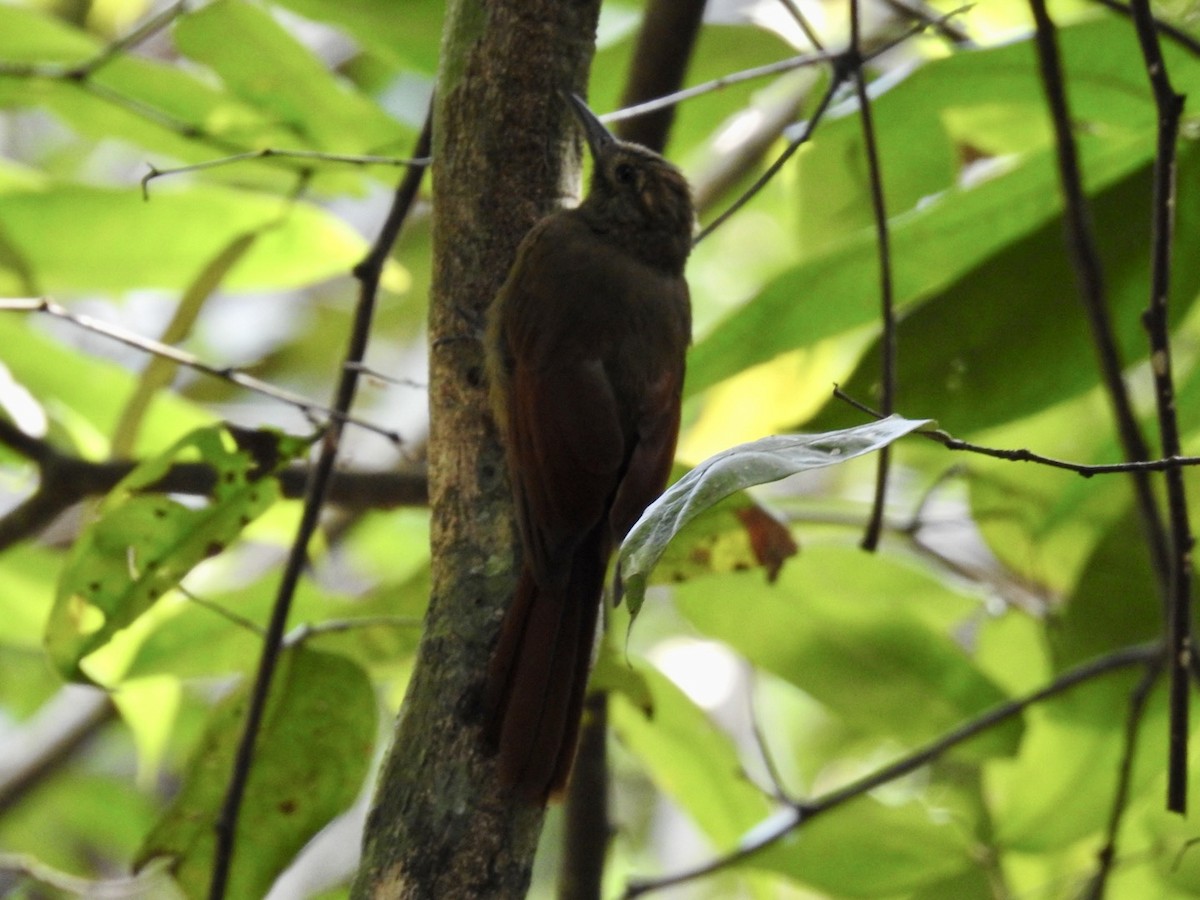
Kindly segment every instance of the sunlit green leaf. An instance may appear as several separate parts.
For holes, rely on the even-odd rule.
[[[1126,704],[1140,673],[1121,672],[1084,686],[1031,711],[1021,748],[1015,759],[991,761],[987,766],[985,783],[996,815],[997,837],[1003,846],[1026,852],[1044,852],[1063,848],[1088,835],[1101,833],[1107,822],[1124,749]],[[1131,784],[1137,793],[1156,783],[1166,764],[1166,714],[1164,691],[1157,691],[1140,726]]]
[[[619,738],[642,762],[659,788],[675,800],[718,846],[729,846],[747,829],[766,816],[771,807],[770,799],[740,775],[737,755],[732,743],[683,692],[658,671],[648,668],[642,672],[651,693],[652,711],[649,715],[622,695],[612,704],[613,724]]]
[[[238,822],[228,897],[261,897],[304,844],[335,815],[347,808],[359,791],[369,765],[376,726],[375,695],[363,670],[342,657],[297,647],[284,652],[279,660]],[[188,766],[180,792],[150,832],[138,854],[139,865],[162,855],[171,859],[176,877],[190,898],[207,896],[215,839],[214,825],[226,792],[248,701],[246,683],[215,709]]]
[[[818,818],[747,861],[744,865],[788,874],[797,881],[844,897],[873,898],[896,896],[961,872],[972,863],[972,843],[962,825],[929,809],[927,805],[916,800],[897,806],[887,805],[868,797],[858,800],[853,806]]]
[[[28,313],[1,313],[0,321],[0,357],[16,379],[33,393],[46,407],[53,423],[63,425],[74,440],[87,448],[88,441],[98,441],[114,427],[125,400],[134,389],[135,379],[129,372],[114,363],[85,355],[48,336],[34,326]],[[138,450],[145,451],[148,447],[157,453],[184,431],[212,422],[212,416],[175,394],[160,394],[151,405],[142,429]],[[99,454],[84,452],[85,457]]]
[[[239,0],[217,0],[180,19],[174,30],[174,39],[182,52],[217,72],[232,92],[269,113],[305,142],[330,151],[355,152],[395,149],[407,131],[385,114],[379,107],[338,79],[308,50],[262,8]]]
[[[230,290],[296,287],[348,272],[365,253],[366,243],[341,221],[311,204],[212,186],[153,189],[148,203],[135,188],[118,190],[62,185],[43,190],[9,193],[0,201],[0,224],[28,266],[40,292],[123,291],[141,288],[184,289],[199,271],[239,235],[261,228],[263,232],[252,250],[233,268],[224,284]],[[20,283],[0,281],[0,289],[19,294]]]
[[[67,678],[80,678],[79,662],[136,619],[201,561],[224,550],[247,524],[271,506],[280,496],[274,471],[304,450],[303,441],[267,432],[228,432],[216,426],[188,434],[166,453],[143,462],[111,492],[100,507],[99,516],[75,544],[62,572],[46,634],[47,649],[58,670]],[[202,506],[189,506],[165,496],[146,492],[174,463],[200,461],[214,468],[212,492]]]
[[[895,599],[885,577],[891,571],[898,585],[921,587],[921,577],[906,574],[894,563],[875,561],[860,552],[858,564],[844,553],[833,556],[822,567],[816,550],[787,567],[775,586],[744,576],[728,576],[689,583],[677,588],[679,609],[704,633],[729,643],[746,658],[802,689],[855,729],[868,734],[895,737],[911,745],[921,744],[1009,699],[952,640],[947,628],[940,633]],[[964,746],[969,754],[1007,753],[1014,748],[1020,725],[1007,723]],[[938,588],[927,583],[922,589],[934,596]]]
[[[1059,207],[1058,178],[1051,149],[1032,140],[1002,173],[968,189],[951,180],[912,209],[892,207],[891,254],[896,302],[901,306],[928,298],[976,270],[1003,249],[1043,227],[1055,237],[1053,256],[1062,257],[1061,228],[1052,221]],[[811,232],[822,235],[821,252],[780,277],[697,344],[689,369],[688,392],[696,392],[755,363],[878,319],[879,274],[875,236],[857,212],[854,228],[839,220],[836,227],[818,211]],[[1136,52],[1123,23],[1111,18],[1062,30],[1064,52],[1077,66],[1071,81],[1075,115],[1095,126],[1078,137],[1088,191],[1097,194],[1136,171],[1148,171],[1154,148],[1153,106]],[[872,108],[877,119],[893,121],[892,132],[908,134],[908,118],[926,123],[938,114],[951,117],[962,108],[1006,104],[1014,121],[1046,116],[1032,52],[1027,42],[1018,42],[989,50],[960,54],[930,63],[877,98]],[[812,153],[821,155],[823,139],[834,158],[844,153],[857,121],[831,123],[817,138]],[[919,170],[927,142],[916,138],[883,144],[885,157],[905,154],[900,173]],[[1168,44],[1166,49],[1176,83],[1200,85],[1200,63]],[[1132,220],[1144,228],[1149,216],[1131,220],[1128,208],[1113,200],[1120,222],[1101,230],[1120,242]],[[976,316],[984,302],[1001,312],[1012,304],[995,302],[995,285],[1004,279],[985,279],[991,292],[964,307]],[[827,204],[825,174],[814,163],[813,197],[805,202]],[[1045,271],[1030,273],[1046,291],[1071,284],[1069,269],[1064,280],[1055,280]],[[941,344],[915,341],[915,346],[928,354]],[[1020,299],[1027,284],[1014,286],[1005,294]],[[1042,303],[1038,319],[1058,319]],[[1013,152],[1017,147],[996,145],[995,152]],[[977,356],[965,361],[976,369]],[[976,399],[976,409],[990,409]],[[832,158],[828,165],[846,165]]]

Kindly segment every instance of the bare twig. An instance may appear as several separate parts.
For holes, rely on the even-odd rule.
[[[416,617],[377,615],[335,620],[329,620],[317,623],[305,623],[296,628],[284,638],[284,645],[290,647],[299,645],[310,639],[329,634],[335,634],[369,628],[383,627],[420,629],[423,624],[423,619]]]
[[[733,85],[760,78],[781,74],[803,68],[835,62],[842,54],[822,51],[817,53],[804,54],[738,72],[728,74],[704,83],[673,92],[667,95],[599,116],[604,123],[609,124],[649,114]],[[896,44],[910,36],[906,35],[896,41]]]
[[[771,793],[775,799],[791,805],[794,801],[787,789],[783,778],[762,728],[761,718],[758,714],[755,702],[756,680],[752,670],[747,680],[747,702],[746,706],[750,719],[752,734],[758,751],[771,784]]]
[[[966,452],[1016,462],[1027,462],[1072,472],[1086,478],[1104,474],[1161,472],[1179,468],[1200,465],[1200,456],[1180,456],[1121,463],[1097,464],[1085,464],[1042,455],[1024,448],[1012,449],[994,448],[959,439],[940,429],[923,429],[913,433],[941,444],[950,450]],[[881,413],[851,397],[839,388],[834,388],[834,396],[877,420],[885,417]]]
[[[695,238],[695,243],[699,243],[727,221],[766,186],[797,150],[810,139],[817,125],[827,110],[835,94],[842,85],[842,79],[834,77],[830,82],[812,115],[805,124],[800,134],[792,140],[780,155],[755,181],[752,185],[710,223],[702,228]]]
[[[705,168],[691,176],[694,199],[698,217],[704,219],[718,199],[757,168],[787,127],[796,120],[820,76],[810,72],[809,77],[798,82],[796,86],[781,96],[773,96],[754,106],[754,115],[742,118],[737,129],[737,140],[723,152],[707,162]]]
[[[282,646],[291,601],[307,560],[309,542],[316,529],[332,477],[342,430],[342,420],[335,417],[324,435],[317,463],[311,472],[302,517],[286,563],[268,625],[256,677],[250,696],[243,735],[238,747],[224,803],[215,827],[216,842],[209,900],[223,899],[233,858],[238,817],[273,676]],[[334,409],[344,415],[352,404],[359,376],[356,365],[364,359],[379,282],[384,264],[416,196],[425,168],[413,167],[406,172],[397,189],[390,212],[373,247],[353,271],[360,282],[359,300],[335,396]],[[426,157],[430,150],[432,102],[414,156]]]
[[[247,161],[273,158],[306,160],[316,162],[347,164],[356,166],[427,167],[431,161],[428,157],[412,158],[402,158],[372,155],[360,155],[340,154],[306,150],[264,148],[259,150],[238,153],[194,164],[161,169],[148,162],[149,172],[141,178],[141,185],[144,199],[149,199],[149,183],[158,178],[222,167]]]
[[[820,51],[824,49],[823,43],[806,16],[794,0],[779,0],[783,6],[800,28],[806,38],[816,50]]]
[[[837,53],[822,52],[786,61],[794,63],[803,58],[805,66],[818,62],[828,62],[832,68],[830,82],[808,121],[799,126],[799,134],[791,140],[779,157],[725,210],[701,230],[694,240],[699,243],[723,224],[761,191],[803,144],[808,141],[838,91],[859,67],[907,40],[925,29],[924,24],[917,24],[865,54],[856,53],[853,48]],[[655,102],[678,102],[688,90]],[[643,104],[639,111],[644,110],[649,104]],[[946,17],[958,14],[957,9]],[[623,116],[631,111],[623,111]]]
[[[139,463],[133,460],[93,461],[62,453],[45,441],[27,435],[10,422],[0,418],[0,443],[35,464],[39,471],[39,487],[23,502],[0,518],[0,551],[34,535],[71,506],[89,497],[106,494]],[[327,497],[328,503],[350,510],[387,509],[402,506],[425,506],[429,500],[425,465],[416,463],[394,471],[336,472]],[[145,487],[147,491],[209,497],[216,483],[216,472],[208,463],[174,463],[156,483]],[[293,499],[303,497],[310,470],[306,465],[295,465],[276,474],[283,496]]]
[[[648,101],[605,114],[598,117],[604,122],[609,124],[651,113],[670,106],[744,82],[823,64],[838,65],[847,51],[828,51],[820,50],[733,73]],[[864,55],[864,61],[869,61],[893,49],[925,30],[925,25],[913,25],[901,33],[883,41]],[[947,20],[959,14],[962,10],[956,9],[941,19]]]
[[[894,307],[890,239],[879,154],[860,53],[860,0],[850,0],[850,40],[849,59],[853,63],[852,78],[857,98],[866,156],[878,255],[882,330],[881,341],[881,404],[883,415],[890,415],[895,408],[897,339]],[[883,525],[892,448],[884,446],[878,454],[875,491],[871,514],[861,545],[868,552],[877,548]]]
[[[86,315],[73,313],[49,298],[2,298],[0,302],[0,311],[45,313],[144,352],[149,353],[292,406],[311,419],[322,416],[340,424],[352,424],[385,437],[394,444],[404,443],[402,437],[396,432],[354,417],[345,412],[323,406],[303,396],[248,375],[234,367],[214,366],[187,352]]]
[[[35,79],[66,82],[104,102],[124,110],[189,140],[197,140],[227,152],[239,152],[245,149],[207,132],[199,125],[179,119],[164,111],[142,101],[122,94],[93,77],[103,68],[126,54],[138,45],[161,30],[186,11],[186,4],[182,0],[148,20],[124,37],[111,42],[86,60],[74,63],[0,63],[0,78]]]
[[[625,107],[664,96],[678,90],[684,79],[700,27],[706,0],[657,0],[648,4],[638,37],[621,105]],[[651,114],[627,119],[618,133],[624,139],[641,144],[659,152],[663,152],[674,117],[674,105],[664,107]]]
[[[16,875],[20,881],[28,880],[40,887],[54,888],[53,893],[38,891],[28,884],[20,892],[29,896],[62,896],[85,897],[91,900],[123,900],[133,897],[161,896],[164,889],[169,890],[164,882],[164,866],[157,862],[152,863],[136,875],[116,878],[90,879],[55,869],[32,855],[2,852],[0,856],[0,876]],[[8,878],[0,877],[0,882],[9,887]]]
[[[115,720],[117,713],[115,705],[107,694],[97,691],[94,697],[69,697],[72,717],[70,723],[35,752],[11,766],[0,783],[0,818],[11,810],[50,774],[56,771],[110,722]],[[85,689],[73,686],[62,690],[80,691]],[[68,695],[59,695],[56,700],[68,699]]]
[[[23,78],[40,78],[84,82],[106,65],[128,52],[162,30],[186,11],[186,3],[181,0],[148,19],[126,35],[108,44],[93,56],[81,62],[72,64],[0,63],[0,76]]]
[[[887,6],[904,16],[922,22],[959,49],[969,49],[977,46],[967,32],[939,13],[922,0],[883,0]]]
[[[586,698],[579,746],[566,801],[563,848],[560,866],[558,900],[598,900],[601,896],[604,866],[612,831],[609,815],[608,791],[607,734],[608,700],[607,691],[592,692]]]
[[[1157,110],[1157,141],[1153,186],[1150,300],[1142,319],[1149,338],[1162,456],[1175,456],[1182,451],[1176,408],[1169,329],[1169,298],[1176,185],[1176,146],[1185,98],[1172,89],[1148,0],[1132,0],[1133,19]],[[1192,536],[1182,469],[1172,468],[1165,475],[1170,541],[1166,633],[1169,649],[1170,709],[1167,806],[1172,810],[1184,814],[1187,803],[1191,629]]]
[[[1138,732],[1145,713],[1148,698],[1162,672],[1162,659],[1148,666],[1141,680],[1135,687],[1131,695],[1125,726],[1124,747],[1118,772],[1117,787],[1106,830],[1105,842],[1097,854],[1098,863],[1096,872],[1090,880],[1084,895],[1084,900],[1100,900],[1104,898],[1109,875],[1116,858],[1116,849],[1121,825],[1127,806],[1134,765]]]
[[[1163,649],[1158,643],[1124,648],[1094,659],[1062,674],[1040,689],[1023,697],[1000,705],[931,742],[924,747],[844,787],[813,800],[796,804],[766,828],[766,823],[752,830],[753,839],[745,841],[732,852],[691,869],[657,879],[629,882],[623,895],[626,900],[702,878],[746,860],[792,833],[822,814],[926,766],[954,747],[982,734],[1035,704],[1106,674],[1140,665],[1151,664],[1162,657]]]
[[[1151,459],[1148,446],[1137,422],[1122,374],[1123,367],[1109,313],[1101,263],[1089,217],[1067,97],[1055,26],[1047,10],[1045,0],[1030,0],[1036,27],[1034,41],[1055,135],[1060,185],[1063,195],[1066,239],[1107,396],[1111,405],[1124,455],[1129,462]],[[1152,567],[1164,598],[1169,570],[1169,554],[1166,534],[1150,480],[1144,472],[1134,471],[1131,476],[1142,526],[1149,548]]]
[[[1194,55],[1200,56],[1200,42],[1183,30],[1158,18],[1153,18],[1153,25],[1155,30],[1181,47]],[[1130,4],[1117,0],[1094,0],[1100,5],[1127,17],[1133,17],[1133,10]]]

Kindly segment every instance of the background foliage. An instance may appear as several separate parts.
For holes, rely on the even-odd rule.
[[[608,884],[712,860],[791,817],[789,798],[823,798],[994,707],[1039,688],[1076,665],[1160,634],[1160,604],[1124,475],[1095,477],[949,451],[913,435],[899,442],[881,550],[857,549],[871,500],[872,458],[793,466],[803,473],[717,507],[665,548],[627,641],[628,607],[615,612],[602,671],[613,687],[617,824]],[[212,849],[208,823],[221,799],[277,571],[299,514],[285,475],[315,427],[295,408],[130,350],[66,321],[26,310],[0,313],[0,536],[0,693],[5,739],[0,761],[0,892],[21,897],[65,896],[167,853],[184,896],[203,896]],[[379,227],[398,169],[281,157],[232,163],[137,183],[146,173],[261,149],[404,157],[416,141],[437,66],[441,3],[218,0],[186,9],[139,45],[106,56],[103,49],[153,11],[138,0],[0,4],[0,294],[42,297],[323,401],[338,367],[354,294],[349,274]],[[978,45],[957,47],[929,31],[875,62],[872,88],[899,309],[899,411],[974,441],[1093,464],[1121,459],[1064,245],[1054,139],[1022,3],[987,0],[954,18]],[[1100,849],[1111,847],[1111,896],[1176,898],[1200,893],[1194,826],[1165,812],[1165,690],[1150,693],[1131,754],[1125,740],[1136,671],[1128,666],[1033,706],[694,884],[692,896],[924,898],[1077,896],[1098,875]],[[822,432],[862,424],[864,415],[830,396],[832,383],[872,404],[879,379],[879,271],[862,134],[852,97],[839,95],[810,142],[755,199],[698,247],[689,268],[697,323],[680,460],[691,466],[735,444],[783,431]],[[405,686],[428,586],[427,513],[377,488],[332,504],[299,597],[242,823],[232,896],[262,896],[298,856],[271,896],[341,896],[353,866],[370,766]],[[1075,127],[1117,334],[1137,412],[1153,434],[1153,401],[1141,315],[1147,300],[1155,109],[1130,22],[1100,6],[1055,5]],[[424,208],[418,208],[389,263],[368,362],[375,372],[354,414],[404,438],[398,446],[370,430],[350,429],[342,466],[399,482],[419,476],[424,419],[422,326],[431,252]],[[807,68],[711,92],[681,105],[668,154],[692,177],[708,222],[766,163],[743,150],[775,109],[809,116],[830,75]],[[1196,452],[1200,267],[1195,121],[1184,118],[1172,288],[1173,342],[1185,452]],[[687,79],[691,85],[793,55],[804,45],[781,3],[763,0],[749,21],[706,23]],[[595,109],[616,108],[642,6],[606,3],[590,92]],[[1200,94],[1200,54],[1169,39],[1163,47],[1176,91]],[[832,3],[809,10],[832,47],[846,42],[846,6]],[[163,473],[199,461],[216,471],[209,481],[162,492]],[[548,893],[559,823],[550,818],[536,890]],[[791,539],[764,553],[762,508],[786,524]],[[164,873],[153,865],[127,889],[165,897]],[[872,33],[895,36],[907,19],[879,8]],[[31,512],[46,497],[64,510],[47,529]],[[119,486],[105,462],[128,457],[141,463]],[[1128,803],[1110,828],[1120,780],[1127,775]],[[353,803],[349,817],[305,843]]]

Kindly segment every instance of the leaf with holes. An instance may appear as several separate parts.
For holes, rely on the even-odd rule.
[[[88,680],[80,668],[80,661],[138,618],[200,562],[223,551],[246,526],[279,499],[280,491],[274,472],[303,451],[306,442],[274,432],[236,430],[221,426],[209,426],[190,433],[161,455],[144,461],[114,488],[100,506],[98,517],[80,536],[65,563],[46,631],[46,647],[56,668],[67,679]],[[202,462],[213,470],[213,484],[202,506],[189,506],[151,490],[173,465],[187,462]]]
[[[704,461],[671,486],[645,512],[631,530],[621,547],[618,562],[620,583],[634,615],[640,609],[649,574],[663,554],[671,540],[690,522],[731,494],[752,486],[775,481],[801,472],[830,466],[873,452],[914,431],[931,424],[929,420],[912,420],[891,416],[882,420],[844,430],[818,434],[775,435],[731,448]]]

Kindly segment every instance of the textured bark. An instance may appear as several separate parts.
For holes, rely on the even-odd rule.
[[[526,892],[543,811],[515,804],[496,786],[494,765],[481,744],[479,691],[503,610],[513,592],[516,540],[502,454],[487,409],[479,329],[483,314],[503,280],[522,236],[534,222],[559,205],[577,178],[578,144],[563,91],[583,91],[593,50],[599,0],[453,0],[448,4],[434,124],[434,270],[430,308],[430,403],[429,478],[432,513],[432,593],[426,628],[364,837],[364,858],[353,893],[356,898],[522,897]]]

